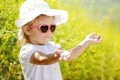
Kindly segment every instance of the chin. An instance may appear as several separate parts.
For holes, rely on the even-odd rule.
[[[50,41],[46,41],[48,42],[39,43],[39,45],[44,45],[48,43]]]

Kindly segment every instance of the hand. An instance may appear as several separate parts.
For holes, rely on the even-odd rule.
[[[68,51],[63,50],[65,51],[61,52],[59,59],[60,60],[65,61],[69,61],[69,60],[71,56],[70,52]]]
[[[65,50],[57,50],[56,53],[56,55],[58,55],[60,61],[69,61],[69,60],[71,56],[70,52]]]
[[[90,34],[85,38],[85,41],[88,41],[89,45],[90,44],[100,43],[102,40],[102,36],[101,35],[97,35],[94,33]]]

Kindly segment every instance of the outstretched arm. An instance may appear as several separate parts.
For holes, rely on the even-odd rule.
[[[95,33],[91,33],[93,34],[88,35],[80,44],[72,49],[68,52],[67,51],[62,55],[66,55],[63,57],[62,58],[61,60],[69,61],[77,57],[82,54],[89,45],[99,43],[102,41],[102,36],[100,35],[96,35]]]
[[[64,56],[63,52],[64,54],[65,50],[59,49],[53,53],[49,54],[46,54],[39,51],[35,51],[32,55],[30,59],[30,63],[40,65],[47,65],[55,63],[61,60],[63,56],[64,57],[66,54]],[[69,59],[70,55],[68,53],[67,56],[65,58]],[[64,59],[64,61],[65,61],[65,60]]]

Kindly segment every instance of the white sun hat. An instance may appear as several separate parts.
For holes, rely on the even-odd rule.
[[[43,0],[27,0],[21,5],[20,12],[20,16],[19,14],[20,18],[19,19],[15,21],[16,26],[20,28],[26,24],[27,23],[31,21],[37,17],[38,16],[42,14],[49,16],[55,16],[55,24],[58,25],[62,23],[66,23],[66,22],[68,19],[68,15],[67,11],[62,10],[50,9],[47,3]]]

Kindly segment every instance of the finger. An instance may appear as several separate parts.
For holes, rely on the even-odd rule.
[[[102,36],[100,34],[97,38],[98,40],[102,40]]]
[[[60,61],[64,61],[64,58],[62,57],[59,58]]]
[[[99,37],[97,42],[100,43],[102,40],[103,39],[101,35],[100,37]]]
[[[94,39],[96,35],[96,33],[91,33],[93,34],[88,35],[88,37]]]
[[[95,38],[99,39],[103,36],[99,35]]]
[[[102,40],[103,40],[102,35],[99,40],[100,43]]]
[[[70,59],[71,57],[71,55],[69,55],[68,54],[67,59]]]
[[[94,36],[97,34],[94,32],[89,35]]]
[[[64,61],[67,61],[67,57],[63,57]]]
[[[100,40],[101,36],[97,36],[96,39],[99,40]]]

